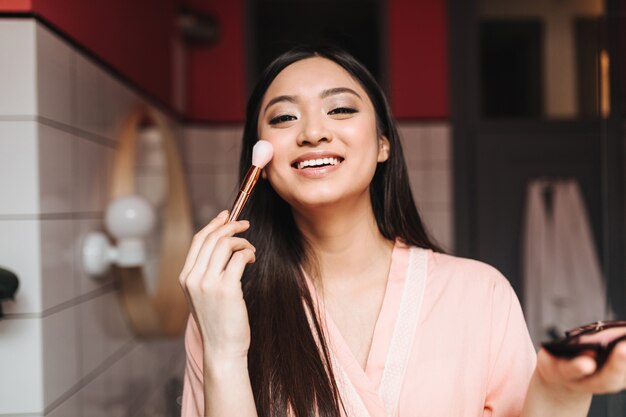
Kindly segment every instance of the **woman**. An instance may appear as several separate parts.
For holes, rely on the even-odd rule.
[[[275,152],[242,216],[245,220],[224,224],[228,216],[224,211],[195,236],[180,278],[193,312],[185,338],[188,353],[182,416],[484,416],[585,416],[593,393],[623,389],[626,378],[626,346],[619,346],[603,369],[594,376],[595,362],[586,356],[570,361],[556,360],[541,350],[537,362],[518,301],[506,279],[487,264],[446,255],[428,238],[412,199],[401,145],[386,100],[370,74],[347,53],[328,48],[299,48],[283,54],[267,68],[249,100],[241,159],[242,177],[250,164],[252,147],[260,137],[271,142]]]

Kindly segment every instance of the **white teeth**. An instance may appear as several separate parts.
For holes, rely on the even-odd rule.
[[[297,169],[302,169],[306,167],[312,166],[333,165],[338,165],[339,163],[339,159],[337,158],[332,157],[328,158],[324,158],[307,160],[298,162],[297,167]]]

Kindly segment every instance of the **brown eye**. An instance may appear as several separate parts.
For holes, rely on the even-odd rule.
[[[285,122],[296,120],[296,117],[291,115],[280,115],[271,119],[270,119],[269,123],[270,125],[274,125]]]
[[[339,107],[332,110],[328,113],[329,115],[340,114],[352,114],[357,112],[357,110],[353,108],[343,107]]]

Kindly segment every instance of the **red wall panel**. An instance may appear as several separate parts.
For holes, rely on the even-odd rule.
[[[447,31],[445,2],[441,0],[388,0],[389,36],[390,102],[397,119],[439,119],[448,117],[448,73],[447,50]]]
[[[32,0],[0,0],[0,11],[5,12],[30,12],[32,9]]]
[[[195,121],[226,122],[237,122],[243,120],[246,97],[245,62],[244,27],[244,0],[221,1],[217,0],[189,0],[185,3],[195,9],[210,13],[217,18],[219,29],[219,42],[210,48],[190,50],[188,60],[187,117]]]

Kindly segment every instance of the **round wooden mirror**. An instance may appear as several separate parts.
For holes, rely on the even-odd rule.
[[[122,303],[130,323],[136,334],[146,337],[178,336],[184,332],[188,314],[187,304],[178,280],[193,233],[191,212],[187,188],[177,147],[172,130],[164,116],[154,108],[141,108],[134,112],[125,122],[122,128],[114,160],[112,184],[110,199],[135,194],[145,197],[154,207],[158,221],[146,240],[148,259],[143,267],[118,268],[121,285],[120,292]]]

